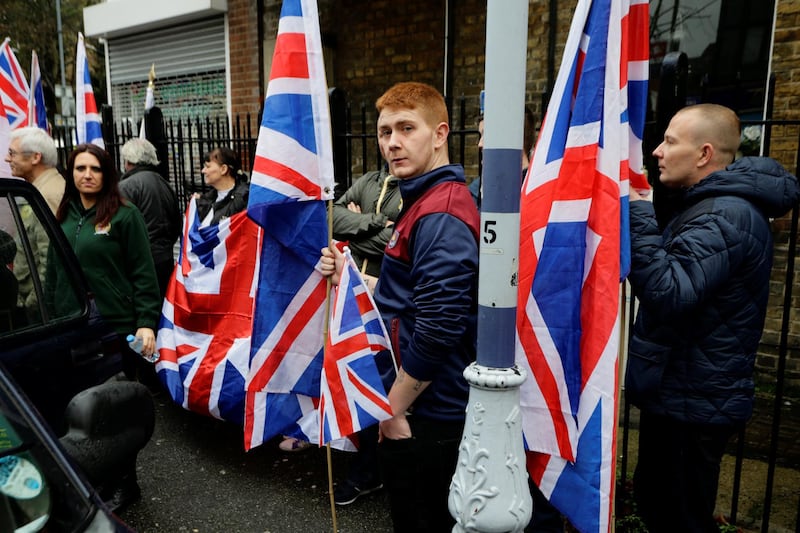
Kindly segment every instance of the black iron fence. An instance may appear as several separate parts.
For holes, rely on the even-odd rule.
[[[780,317],[780,330],[763,344],[764,351],[776,357],[772,370],[759,369],[760,382],[772,384],[759,393],[756,417],[731,445],[729,462],[723,465],[723,477],[731,480],[729,485],[720,484],[720,508],[732,523],[744,523],[750,532],[756,527],[763,531],[800,531],[800,410],[795,405],[800,397],[787,395],[786,385],[789,363],[800,359],[798,338],[791,336],[792,327],[794,274],[797,249],[798,211],[796,207],[787,223],[786,239],[776,239],[775,264],[782,271],[772,281],[782,287],[772,291],[781,302],[772,302],[775,315]],[[204,189],[201,171],[203,154],[220,145],[230,146],[240,155],[244,171],[251,172],[255,155],[259,123],[257,117],[246,115],[229,121],[225,118],[163,121],[162,136],[154,139],[161,158],[167,161],[167,176],[184,206],[192,193]],[[335,177],[339,194],[348,188],[353,178],[382,165],[374,130],[374,111],[370,105],[347,102],[343,95],[331,90]],[[480,174],[480,160],[476,146],[478,138],[477,117],[469,115],[467,101],[462,97],[453,103],[451,113],[450,154],[452,162],[463,164],[469,177]],[[618,473],[622,487],[632,472],[637,413],[627,402],[622,402],[621,431]],[[112,123],[108,109],[104,115],[106,147],[120,163],[118,153],[123,143],[138,134],[138,127],[129,123]],[[800,121],[749,121],[743,125],[758,127],[766,156],[771,153],[771,140],[776,129],[800,131]],[[59,147],[59,160],[63,168],[74,143],[74,131],[56,127],[54,136]],[[779,519],[775,519],[774,506],[777,493],[794,509],[788,519],[783,511]],[[760,475],[751,476],[748,467],[753,461],[760,465]],[[788,469],[799,477],[776,476],[777,469]],[[795,157],[795,175],[800,169],[800,150]],[[655,127],[646,129],[653,135],[661,135]],[[628,315],[632,321],[634,302]],[[747,506],[741,503],[746,492]]]

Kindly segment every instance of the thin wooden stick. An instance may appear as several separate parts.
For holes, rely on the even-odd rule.
[[[611,501],[611,515],[610,532],[615,533],[616,511],[616,485],[617,459],[618,455],[616,450],[619,419],[620,401],[622,394],[623,378],[625,370],[623,359],[627,338],[625,334],[627,321],[627,281],[623,281],[621,285],[620,308],[620,325],[618,353],[617,366],[618,364],[618,382],[614,404],[614,425],[613,429],[614,433],[613,445],[614,467],[614,478],[612,481],[610,497]],[[623,485],[626,480],[622,480]]]
[[[337,518],[334,499],[333,482],[332,455],[330,441],[326,445],[326,452],[328,479],[329,498],[332,520],[333,533],[338,533]],[[325,311],[323,323],[323,336],[324,340],[323,349],[323,358],[326,358],[327,344],[327,338],[329,333],[330,299],[332,285],[330,276],[328,276],[326,286],[326,296]],[[329,200],[327,206],[328,236],[328,246],[333,238],[333,201]],[[320,435],[322,435],[322,428],[320,423]]]

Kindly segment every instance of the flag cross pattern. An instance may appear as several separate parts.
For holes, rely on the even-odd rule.
[[[174,401],[189,410],[240,424],[244,415],[244,385],[249,363],[253,299],[259,255],[259,228],[242,213],[226,218],[217,225],[201,227],[197,212],[196,199],[192,199],[187,210],[180,253],[173,277],[168,288],[157,338],[160,358],[156,366],[158,374]]]
[[[265,229],[261,268],[255,306],[245,420],[245,447],[249,449],[278,434],[291,435],[314,443],[319,437],[318,407],[324,340],[323,329],[327,282],[315,268],[321,248],[327,244],[327,226],[324,201],[332,198],[334,186],[329,108],[317,8],[315,0],[286,0],[282,4],[274,55],[259,133],[248,201],[248,215]]]
[[[392,411],[373,356],[380,351],[392,349],[386,330],[368,289],[347,249],[345,253],[345,264],[339,285],[335,290],[328,337],[322,372],[321,395],[319,406],[321,428],[319,445],[323,445],[330,441],[348,436],[366,427],[392,417]]]
[[[646,90],[647,38],[648,3],[635,0],[580,0],[576,9],[557,80],[523,189],[521,212],[519,307],[517,322],[517,363],[530,373],[520,392],[529,473],[548,499],[582,532],[610,531],[614,485],[615,414],[617,407],[619,328],[619,282],[627,272],[629,249],[626,243],[628,188],[647,189],[642,173],[640,152]]]
[[[102,133],[101,120],[98,112],[92,87],[83,34],[79,33],[78,37],[76,59],[76,74],[75,78],[76,88],[76,134],[78,143],[91,143],[105,149]]]
[[[11,129],[28,126],[28,109],[29,87],[22,69],[11,48],[10,39],[6,38],[0,46],[0,102],[5,108],[5,113]]]

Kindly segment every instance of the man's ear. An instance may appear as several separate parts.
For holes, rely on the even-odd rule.
[[[38,152],[35,152],[31,154],[31,162],[33,165],[37,165],[41,163],[42,161],[42,154]]]
[[[449,132],[449,125],[445,122],[440,122],[437,126],[435,130],[435,147],[438,148],[445,144],[446,144]]]
[[[715,149],[713,145],[709,143],[704,143],[700,148],[700,156],[697,162],[697,166],[700,167],[704,166],[708,164],[713,160],[715,153]]]

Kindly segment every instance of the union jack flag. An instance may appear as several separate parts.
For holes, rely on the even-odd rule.
[[[10,143],[10,128],[4,107],[0,102],[0,154],[6,154]],[[5,161],[5,157],[0,158],[0,175],[6,177],[11,176],[11,172],[10,165]]]
[[[98,112],[92,87],[88,63],[86,55],[83,33],[78,33],[76,60],[76,131],[78,143],[91,143],[105,149],[102,135],[101,120]]]
[[[41,73],[37,52],[32,50],[30,92],[28,106],[28,123],[42,129],[47,130],[47,121],[46,108],[44,98]]]
[[[285,0],[282,5],[277,38],[257,146],[249,197],[248,215],[265,229],[253,327],[250,369],[246,382],[245,448],[250,449],[279,434],[294,436],[312,442],[318,441],[319,422],[316,410],[320,394],[327,281],[315,268],[328,236],[324,201],[332,198],[334,185],[329,110],[317,8],[315,0]]]
[[[189,410],[243,425],[245,397],[245,384],[249,363],[253,305],[259,256],[260,228],[242,212],[225,219],[216,225],[201,227],[194,198],[187,209],[179,258],[165,298],[157,338],[157,346],[160,357],[156,365],[156,371],[174,401]]]
[[[6,38],[0,46],[0,103],[4,106],[6,115],[11,129],[27,126],[28,122],[28,107],[29,87],[23,71],[10,45],[10,38]]]
[[[627,273],[629,251],[627,243],[627,204],[630,179],[635,188],[648,189],[641,170],[641,139],[646,101],[648,42],[648,3],[642,0],[579,0],[554,90],[522,192],[517,363],[530,373],[521,390],[524,436],[528,450],[528,471],[546,497],[582,532],[610,531],[614,486],[619,333],[620,281]]]
[[[348,249],[344,249],[346,260],[340,282],[335,291],[323,367],[319,407],[321,431],[319,444],[323,447],[327,442],[351,435],[366,427],[392,417],[392,411],[373,356],[379,351],[392,349],[386,330],[369,291]]]

